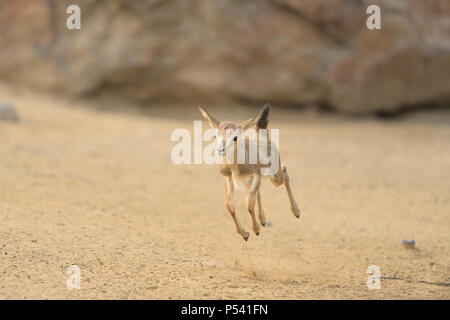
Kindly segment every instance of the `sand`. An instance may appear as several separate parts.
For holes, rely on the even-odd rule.
[[[238,215],[251,235],[247,243],[237,234],[232,220],[224,206],[224,183],[217,167],[205,165],[174,165],[170,160],[170,152],[175,143],[170,141],[170,133],[177,128],[193,129],[193,119],[201,120],[195,109],[187,106],[171,109],[155,106],[148,116],[93,110],[79,102],[72,102],[1,88],[1,98],[15,105],[20,117],[20,123],[0,122],[0,299],[436,299],[450,299],[450,112],[419,113],[388,121],[369,118],[351,118],[274,108],[271,116],[273,128],[279,128],[281,156],[289,171],[293,190],[302,211],[301,219],[293,218],[284,188],[275,188],[267,180],[262,187],[262,199],[267,217],[274,226],[262,228],[258,238],[251,230],[251,220],[240,199]],[[71,265],[78,265],[81,271],[81,290],[68,290],[66,269]],[[382,276],[380,289],[367,289],[367,267],[378,265]],[[232,107],[228,111],[216,110],[220,119],[228,114],[232,120],[248,118],[256,110]],[[416,249],[405,249],[400,241],[415,238]]]

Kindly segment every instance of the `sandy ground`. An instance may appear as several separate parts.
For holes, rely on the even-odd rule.
[[[252,233],[247,243],[238,235],[224,205],[224,181],[216,167],[204,165],[173,165],[170,160],[170,152],[175,143],[170,141],[171,131],[181,127],[193,130],[193,120],[201,118],[194,109],[157,109],[148,117],[80,108],[66,102],[28,94],[13,93],[1,88],[1,98],[16,105],[22,120],[17,124],[0,122],[0,298],[117,299],[399,299],[450,299],[450,113],[415,114],[398,120],[350,119],[328,115],[320,117],[311,112],[273,109],[271,127],[280,129],[282,160],[288,167],[294,192],[302,211],[301,219],[293,218],[284,188],[274,188],[267,180],[262,188],[263,204],[273,227],[263,228],[259,237]],[[369,265],[378,265],[382,271],[381,290],[368,290],[366,283]],[[66,269],[71,264],[81,268],[81,290],[68,290]],[[230,119],[243,120],[253,114],[253,109],[229,108]],[[250,217],[240,203],[238,213],[247,230],[251,231]],[[405,249],[401,244],[402,239],[416,238],[416,249]],[[227,112],[218,112],[221,119]]]

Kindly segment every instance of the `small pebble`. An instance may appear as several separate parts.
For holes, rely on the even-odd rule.
[[[415,248],[415,239],[411,239],[413,240],[402,240],[402,243],[405,248],[411,249]]]
[[[8,103],[0,102],[0,120],[15,122],[17,122],[19,119],[16,111],[14,107]]]

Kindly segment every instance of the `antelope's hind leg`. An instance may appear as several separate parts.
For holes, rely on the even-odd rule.
[[[290,186],[288,173],[287,172],[287,167],[284,165],[282,165],[282,169],[284,178],[284,182],[289,198],[291,206],[291,210],[296,218],[299,218],[300,216],[300,210],[293,196],[293,194]]]
[[[235,211],[233,195],[234,193],[234,186],[231,177],[226,177],[225,179],[226,193],[226,205],[227,209],[232,217],[236,227],[237,231],[243,238],[246,242],[248,239],[250,234],[242,227],[236,215]]]
[[[300,210],[293,196],[289,181],[289,178],[286,165],[282,165],[281,170],[277,170],[279,171],[274,175],[270,177],[272,182],[275,186],[279,186],[283,183],[285,185],[288,195],[291,207],[291,210],[295,217],[298,218],[300,217]]]

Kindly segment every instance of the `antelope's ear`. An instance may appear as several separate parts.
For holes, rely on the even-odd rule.
[[[270,105],[266,104],[261,110],[258,115],[245,121],[240,124],[240,126],[244,131],[253,126],[256,125],[257,128],[267,128],[268,122],[268,117],[270,110]]]
[[[203,117],[207,120],[212,127],[218,129],[219,127],[219,121],[218,121],[205,110],[204,109],[200,107],[201,108],[198,108]]]

